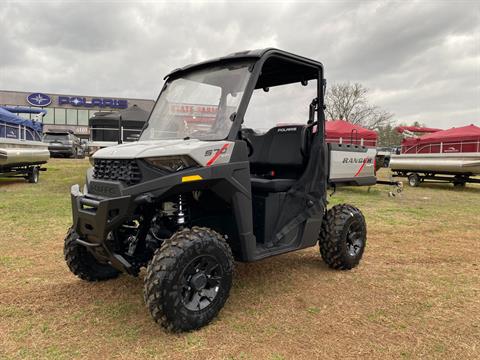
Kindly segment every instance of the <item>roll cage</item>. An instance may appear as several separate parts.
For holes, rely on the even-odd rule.
[[[167,80],[172,80],[189,72],[239,61],[244,60],[249,60],[253,61],[250,69],[251,75],[244,92],[237,111],[231,128],[226,140],[234,141],[238,138],[240,129],[251,98],[255,89],[267,88],[282,85],[313,80],[317,80],[317,97],[312,101],[309,122],[318,121],[316,135],[324,138],[324,115],[323,110],[326,80],[324,78],[324,71],[322,63],[297,55],[284,51],[272,48],[267,49],[239,52],[235,53],[219,58],[179,68],[168,74],[164,79]],[[317,114],[317,120],[313,119],[316,112]],[[321,108],[323,111],[316,111]]]

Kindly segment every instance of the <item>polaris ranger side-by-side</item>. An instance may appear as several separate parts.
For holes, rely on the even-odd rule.
[[[360,211],[351,205],[337,205],[327,211],[326,193],[330,169],[329,164],[331,153],[345,151],[345,166],[354,168],[354,180],[342,179],[341,171],[337,176],[338,182],[374,182],[374,175],[358,176],[370,172],[374,166],[365,148],[357,146],[329,149],[324,140],[324,116],[323,107],[325,84],[323,65],[319,62],[276,49],[241,52],[175,70],[166,76],[166,82],[138,142],[106,148],[95,153],[83,193],[77,184],[72,187],[73,224],[65,240],[64,255],[70,270],[81,279],[95,281],[111,279],[123,272],[136,276],[145,266],[144,299],[154,320],[172,331],[187,331],[206,325],[217,315],[227,299],[231,286],[234,260],[250,262],[319,244],[321,256],[331,268],[344,270],[354,268],[361,259],[366,243],[366,223]],[[298,92],[309,84],[315,84],[313,98],[303,105],[307,111],[303,124],[274,126],[262,135],[244,126],[247,108],[253,106],[252,95],[289,84],[299,84]],[[175,116],[169,111],[170,104],[195,103],[216,106],[216,115],[212,121],[204,121],[198,126],[188,119]]]

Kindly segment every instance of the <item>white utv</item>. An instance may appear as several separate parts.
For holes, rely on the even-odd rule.
[[[324,140],[324,72],[322,63],[276,49],[241,52],[175,70],[167,76],[165,84],[138,142],[106,148],[94,153],[83,193],[77,184],[71,188],[73,223],[65,239],[64,254],[70,270],[83,280],[96,281],[111,279],[123,272],[136,276],[145,267],[144,300],[155,321],[172,331],[187,331],[204,326],[216,316],[227,300],[232,283],[233,260],[250,262],[319,244],[321,257],[331,268],[345,270],[355,267],[361,259],[366,243],[366,225],[362,212],[350,205],[337,205],[328,210],[326,196],[329,172],[329,149]],[[296,83],[303,84],[315,83],[315,98],[304,105],[309,113],[303,124],[275,126],[262,135],[242,125],[253,91]],[[170,111],[173,98],[177,105],[192,103],[192,98],[205,105],[209,90],[216,94],[208,104],[217,108],[214,118],[194,122],[192,117],[182,117]],[[352,146],[348,151],[346,166],[355,166],[354,173],[370,173],[372,167],[365,148]],[[339,174],[339,183],[355,181]],[[363,183],[374,182],[374,176],[367,175]]]

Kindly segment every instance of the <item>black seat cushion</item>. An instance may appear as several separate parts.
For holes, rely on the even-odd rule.
[[[269,192],[284,192],[288,190],[298,180],[294,179],[287,179],[283,178],[279,179],[269,179],[253,177],[251,179],[252,190],[262,191]]]

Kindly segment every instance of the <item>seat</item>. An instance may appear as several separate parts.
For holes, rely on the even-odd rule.
[[[251,180],[252,189],[265,192],[284,192],[288,190],[296,181],[296,179],[269,179],[254,177],[252,177]]]
[[[311,134],[306,125],[286,125],[272,128],[265,135],[258,135],[250,131],[245,131],[241,134],[249,140],[253,148],[253,153],[249,159],[250,166],[252,190],[256,190],[264,192],[283,192],[288,190],[297,180],[303,172],[307,161],[307,155],[308,154],[307,145]]]

